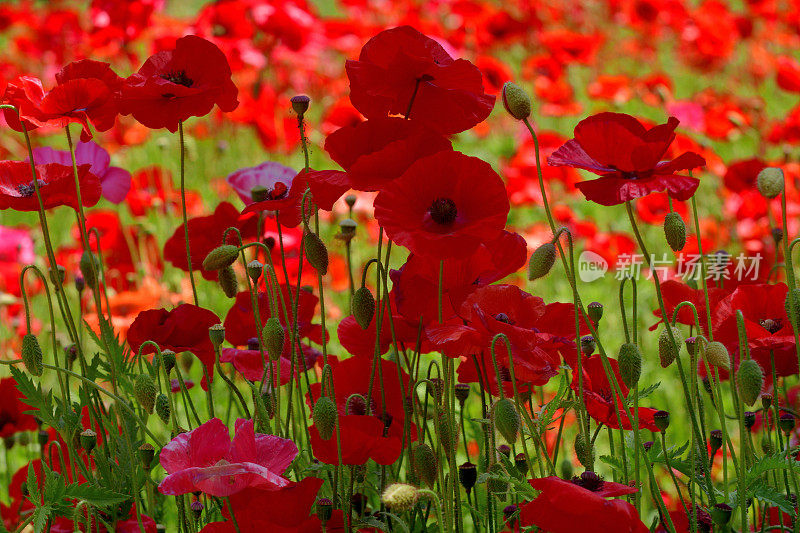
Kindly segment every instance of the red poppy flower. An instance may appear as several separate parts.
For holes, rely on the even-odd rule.
[[[266,490],[255,488],[248,488],[230,496],[230,506],[236,521],[235,525],[230,519],[230,510],[223,508],[223,514],[229,521],[211,523],[202,529],[202,533],[258,533],[264,531],[283,533],[312,531],[309,526],[312,521],[309,517],[323,480],[315,477],[307,477],[297,482],[293,482],[277,490]]]
[[[617,397],[612,386],[609,381],[599,356],[582,358],[584,397],[588,414],[596,421],[614,429],[619,429],[621,420],[623,429],[630,430],[633,426],[622,405],[622,400]],[[640,407],[638,412],[639,424],[639,429],[647,429],[654,432],[658,431],[654,421],[656,409]],[[622,382],[617,361],[613,359],[608,359],[623,397],[627,398],[629,391],[626,385]],[[571,365],[575,371],[573,376],[572,389],[577,392],[579,388],[579,381],[576,362]]]
[[[691,302],[696,308],[700,325],[704,332],[707,328],[705,297],[703,289],[694,289],[684,283],[674,279],[665,281],[661,285],[663,298],[669,321],[671,322],[674,310],[679,304],[685,301]],[[709,301],[713,313],[720,301],[733,291],[734,284],[726,282],[726,288],[709,287]],[[695,325],[694,314],[690,307],[684,306],[678,312],[677,322],[683,324],[691,326]],[[654,315],[661,318],[661,311],[659,307],[653,311]],[[651,331],[655,329],[664,321],[662,320],[650,327]]]
[[[26,161],[0,161],[0,210],[11,209],[18,211],[38,211],[39,205],[31,173],[30,163]],[[45,209],[66,205],[78,210],[78,200],[76,192],[73,167],[55,163],[36,165],[37,182]],[[86,164],[77,166],[82,203],[84,207],[94,206],[100,199],[102,189],[100,179],[90,172],[90,165]]]
[[[770,353],[774,353],[776,376],[790,376],[798,372],[798,364],[793,329],[784,304],[788,290],[785,283],[771,284],[747,284],[738,286],[731,294],[723,299],[716,305],[713,318],[715,339],[724,343],[732,355],[739,356],[739,340],[736,315],[736,311],[742,311],[751,357],[761,365],[765,375],[771,379],[772,369]]]
[[[413,120],[407,120],[397,117],[385,117],[370,120],[341,128],[327,137],[325,147],[331,158],[346,170],[351,188],[362,191],[380,191],[383,186],[404,173],[407,168],[417,160],[440,151],[451,149],[451,143],[443,136]]]
[[[403,440],[403,427],[394,423],[387,429],[384,421],[375,416],[357,415],[341,415],[337,418],[339,422],[342,456],[342,464],[349,465],[358,465],[365,464],[370,458],[380,465],[391,465],[397,460],[402,452]],[[328,440],[323,440],[315,425],[309,428],[311,446],[316,459],[325,464],[339,464],[336,436]]]
[[[346,173],[340,171],[330,170],[317,171],[313,170],[301,170],[296,176],[284,181],[279,178],[274,178],[272,187],[267,189],[267,200],[252,203],[243,210],[242,214],[264,211],[273,211],[278,212],[278,219],[281,225],[287,227],[295,227],[299,225],[302,219],[302,201],[306,190],[310,188],[311,194],[307,197],[305,211],[306,217],[313,216],[313,211],[310,207],[312,200],[317,207],[326,211],[332,210],[334,204],[339,197],[350,188]],[[228,177],[236,180],[240,173],[261,172],[261,167],[269,163],[264,163],[258,167],[241,169]],[[267,172],[267,167],[262,170]]]
[[[177,131],[179,123],[193,116],[201,117],[209,113],[215,104],[224,112],[233,111],[238,105],[237,95],[238,91],[231,79],[231,71],[225,56],[215,44],[196,36],[188,35],[177,40],[174,50],[162,51],[150,57],[138,71],[125,80],[121,90],[121,113],[127,115],[132,114],[136,120],[151,129],[167,128],[171,132]]]
[[[408,168],[404,174],[385,187],[374,201],[374,216],[383,227],[388,237],[398,244],[407,247],[411,252],[443,259],[469,256],[481,244],[496,239],[504,228],[509,210],[509,203],[502,180],[485,161],[456,152],[444,151],[419,160]]]
[[[219,318],[211,311],[191,304],[183,304],[170,311],[163,309],[156,309],[144,311],[138,314],[128,331],[127,340],[133,353],[138,353],[141,346],[144,342],[150,340],[158,344],[161,350],[168,349],[178,353],[186,351],[193,353],[204,365],[209,376],[213,379],[215,359],[214,349],[208,335],[208,328],[220,322]],[[143,348],[143,354],[150,354],[155,352],[155,348],[149,344]]]
[[[234,304],[227,312],[224,323],[226,330],[226,340],[234,346],[247,346],[251,338],[258,338],[260,334],[256,325],[251,297],[249,291],[243,291],[237,294]],[[308,339],[318,344],[322,344],[322,329],[320,324],[312,324],[319,298],[311,292],[301,288],[297,310],[298,335],[303,339]],[[270,309],[270,300],[267,292],[259,292],[257,303],[262,327],[271,316]],[[294,292],[287,285],[280,285],[287,311],[293,322],[291,304]],[[291,353],[290,335],[286,335],[283,355],[288,357]],[[286,323],[284,314],[280,312],[277,317],[287,331],[290,329]]]
[[[0,438],[10,437],[14,435],[18,432],[36,430],[38,427],[35,417],[24,412],[30,409],[19,399],[22,395],[18,390],[14,378],[9,377],[0,379]]]
[[[190,250],[192,267],[201,272],[203,277],[208,280],[216,280],[219,272],[203,270],[202,265],[203,261],[209,252],[223,244],[223,236],[228,227],[235,227],[240,229],[243,238],[256,236],[256,221],[254,216],[247,217],[240,219],[240,213],[233,205],[227,202],[222,202],[216,208],[213,214],[189,219],[188,224]],[[168,261],[174,266],[184,271],[188,271],[185,243],[185,232],[181,223],[164,245],[164,259]],[[232,230],[228,235],[226,243],[239,245],[238,236]]]
[[[729,164],[723,177],[723,181],[726,188],[734,192],[743,192],[754,189],[758,174],[762,170],[769,165],[759,158],[752,158],[750,159],[737,161]]]
[[[541,492],[534,501],[521,505],[520,524],[524,526],[536,526],[549,533],[571,533],[578,531],[589,533],[603,533],[611,531],[622,533],[645,533],[649,530],[640,520],[636,508],[625,500],[607,500],[606,498],[634,493],[638,490],[622,484],[604,481],[592,472],[585,472],[581,477],[571,481],[566,481],[554,476],[529,480],[530,485]]]
[[[494,105],[494,96],[484,94],[481,71],[466,59],[454,60],[440,44],[408,25],[383,31],[370,39],[362,49],[358,60],[347,60],[346,67],[351,89],[350,98],[353,106],[369,119],[405,114],[410,110],[409,116],[444,134],[458,133],[473,127],[489,115]]]
[[[350,315],[341,321],[337,329],[337,335],[340,343],[347,352],[357,357],[368,358],[374,357],[376,346],[376,317],[374,316],[366,329],[361,328],[354,316]],[[418,324],[412,324],[399,315],[386,312],[382,313],[382,322],[378,347],[379,354],[381,355],[387,352],[395,339],[399,344],[412,347],[416,345],[418,329]],[[424,333],[421,340],[425,342]]]
[[[180,434],[163,447],[159,456],[161,466],[166,470],[168,475],[159,485],[159,490],[162,494],[177,495],[200,491],[212,496],[225,497],[239,492],[248,487],[257,487],[276,489],[288,486],[291,481],[281,476],[298,454],[297,446],[290,440],[271,435],[255,434],[253,420],[237,419],[235,429],[235,435],[231,441],[228,429],[220,419],[214,418],[191,431]]]
[[[223,348],[220,355],[220,363],[232,363],[235,369],[244,377],[253,382],[260,381],[264,375],[264,360],[268,361],[272,368],[272,385],[278,387],[278,374],[280,370],[280,387],[289,382],[292,366],[290,357],[282,355],[278,361],[270,361],[268,354],[264,352],[264,357],[262,361],[262,352],[258,348],[256,343],[249,343],[253,349]],[[294,374],[298,379],[303,369],[312,369],[321,357],[321,352],[307,345],[302,344],[303,360],[298,360],[295,366]],[[258,341],[254,337],[251,341]]]
[[[674,131],[679,121],[673,117],[665,124],[653,127],[649,130],[632,116],[616,113],[601,113],[587,118],[578,123],[574,131],[575,138],[567,142],[548,157],[548,164],[555,166],[569,166],[589,171],[602,176],[598,179],[580,182],[576,184],[587,199],[608,206],[620,204],[659,191],[666,191],[673,199],[686,200],[693,195],[699,184],[699,179],[675,174],[675,172],[705,165],[705,160],[696,153],[686,152],[671,161],[660,161],[675,138]]]

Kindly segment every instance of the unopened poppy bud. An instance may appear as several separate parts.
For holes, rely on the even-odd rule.
[[[490,466],[487,472],[490,476],[487,480],[486,485],[489,492],[493,494],[501,494],[507,492],[508,488],[508,482],[501,478],[507,477],[508,473],[502,464],[497,462]]]
[[[754,405],[760,394],[764,383],[764,376],[763,371],[758,363],[754,360],[750,359],[742,360],[736,375],[736,381],[739,391],[740,396],[746,405],[750,406]]]
[[[171,408],[169,400],[167,396],[163,393],[159,393],[156,398],[154,410],[164,424],[168,424],[170,419],[171,412]]]
[[[324,275],[327,273],[329,260],[326,246],[317,234],[307,230],[304,235],[303,242],[306,256],[309,262],[315,269],[319,275]]]
[[[351,308],[351,312],[359,326],[363,329],[367,329],[372,321],[375,311],[375,300],[371,292],[366,286],[362,286],[353,293]]]
[[[443,398],[444,388],[444,381],[439,378],[430,378],[429,380],[433,386],[426,385],[426,392],[428,393],[436,400],[437,404],[441,404]]]
[[[581,337],[580,341],[581,345],[581,351],[583,355],[590,356],[595,351],[596,347],[596,342],[593,336],[589,335]]]
[[[214,347],[217,348],[224,342],[225,338],[225,327],[221,324],[216,324],[209,327],[209,337]]]
[[[794,321],[794,323],[800,322],[800,288],[796,288],[787,292],[785,303],[785,308],[786,314],[790,321]]]
[[[531,113],[531,101],[529,95],[519,86],[509,81],[504,84],[502,88],[502,102],[507,112],[514,118],[518,120],[522,120],[528,118]]]
[[[88,251],[84,251],[79,261],[79,268],[86,284],[93,288],[97,283],[97,277],[100,267],[99,261],[95,255]]]
[[[163,350],[161,353],[161,361],[168,376],[173,368],[175,367],[176,361],[176,355],[174,351],[168,350]]]
[[[459,467],[458,476],[460,484],[464,487],[468,495],[477,482],[477,469],[476,465],[470,462],[464,462]]]
[[[593,469],[595,456],[593,446],[587,437],[582,433],[578,433],[575,438],[574,445],[574,450],[579,462],[587,469]]]
[[[618,360],[620,375],[624,384],[630,388],[635,388],[640,378],[641,372],[642,357],[637,345],[633,343],[624,343],[620,348],[618,356]]]
[[[528,280],[532,281],[547,275],[554,265],[556,257],[556,248],[553,242],[546,242],[537,248],[531,255],[528,267]]]
[[[772,455],[774,452],[774,447],[772,441],[767,433],[763,433],[761,441],[761,446],[762,452],[766,455]]]
[[[746,429],[751,430],[755,423],[756,419],[755,412],[751,411],[747,411],[743,413],[743,418],[744,424]]]
[[[563,479],[571,479],[574,474],[574,469],[571,461],[567,459],[562,459],[560,466],[560,477]]]
[[[732,507],[727,504],[723,503],[718,503],[713,506],[711,510],[711,515],[714,522],[717,526],[723,527],[728,524],[731,518],[732,514]]]
[[[722,443],[723,435],[721,430],[717,429],[718,430],[712,430],[709,435],[709,444],[711,451],[712,458],[721,447]]]
[[[196,499],[190,503],[190,507],[196,522],[199,521],[202,515],[204,508],[203,504],[200,500]]]
[[[781,429],[784,433],[788,434],[794,429],[795,425],[795,417],[790,413],[781,413],[779,420],[779,425]]]
[[[497,447],[498,454],[499,453],[509,459],[511,451],[511,447],[505,444],[502,444]]]
[[[80,441],[81,447],[88,455],[92,452],[96,445],[97,441],[97,433],[90,429],[84,429],[80,434]]]
[[[56,265],[55,269],[50,268],[49,273],[49,277],[51,281],[57,289],[62,286],[64,281],[66,277],[66,269],[61,265]]]
[[[321,396],[315,403],[313,410],[313,418],[314,424],[321,438],[326,441],[330,440],[333,436],[335,431],[336,423],[338,416],[337,408],[332,399],[326,396]]]
[[[726,370],[726,371],[730,369],[730,356],[728,350],[721,342],[714,341],[707,344],[704,351],[705,358],[708,363],[713,366]]]
[[[266,322],[262,330],[262,342],[271,360],[277,361],[282,353],[285,341],[285,329],[276,317],[270,317]]]
[[[149,470],[152,466],[153,460],[155,456],[155,449],[151,444],[147,443],[143,443],[138,450],[138,454],[143,466],[145,470]]]
[[[262,274],[264,265],[260,261],[256,260],[253,260],[247,263],[246,270],[248,275],[253,282],[258,281]]]
[[[228,266],[218,271],[218,282],[224,294],[229,298],[234,298],[238,293],[238,281],[234,270],[232,266]]]
[[[333,511],[333,502],[328,498],[320,498],[316,504],[316,511],[317,517],[324,526],[331,518]]]
[[[771,199],[776,197],[784,191],[784,174],[782,169],[775,167],[767,167],[760,171],[757,177],[757,187],[760,193],[766,198]]]
[[[780,244],[784,236],[784,234],[783,229],[779,227],[776,227],[771,229],[771,235],[776,246]]]
[[[219,270],[229,266],[236,262],[239,252],[239,248],[233,245],[224,244],[215,248],[208,253],[203,261],[202,266],[204,270],[211,271]]]
[[[677,252],[683,249],[686,243],[686,227],[684,222],[678,213],[674,212],[670,212],[665,216],[663,227],[666,239],[668,244],[673,251]]]
[[[508,398],[503,398],[496,401],[492,408],[491,416],[494,427],[505,439],[508,443],[512,444],[516,442],[521,423],[520,416],[514,403]]]
[[[665,328],[662,331],[659,337],[659,347],[658,347],[660,363],[663,369],[671,365],[674,360],[678,356],[680,347],[683,342],[683,337],[679,329],[675,326],[670,326],[669,324],[665,324]],[[672,341],[666,328],[671,327],[673,336],[675,342]]]
[[[293,110],[300,116],[304,115],[308,109],[310,104],[310,98],[306,95],[296,95],[290,99]]]
[[[40,376],[43,374],[43,352],[36,336],[29,333],[23,336],[21,352],[21,358],[27,370],[31,375]]]
[[[470,385],[466,383],[457,383],[454,388],[454,394],[459,403],[460,407],[463,409],[465,403],[470,393]]]
[[[381,498],[382,502],[393,511],[401,513],[410,510],[415,506],[419,499],[419,492],[417,488],[411,485],[402,483],[395,483],[388,486],[384,491]]]
[[[137,375],[134,384],[134,393],[137,400],[144,409],[149,413],[153,413],[156,397],[158,393],[158,390],[155,383],[150,375],[146,373]]]
[[[599,322],[603,315],[604,306],[598,302],[591,302],[587,307],[587,314],[589,318],[596,326]]]
[[[436,455],[430,445],[423,443],[421,444],[417,443],[412,450],[412,467],[417,478],[432,488],[436,481],[437,471],[437,464]]]
[[[654,415],[654,425],[662,432],[666,431],[669,426],[670,420],[670,415],[668,411],[658,410]]]
[[[767,393],[763,393],[761,396],[761,400],[763,409],[767,411],[769,410],[772,404],[773,398],[772,394]]]
[[[357,196],[353,194],[349,194],[345,196],[345,202],[351,210],[353,208],[357,200]]]
[[[440,441],[445,451],[451,450],[455,451],[458,445],[458,428],[452,425],[448,412],[440,412],[438,419],[438,428]]]
[[[529,467],[526,457],[523,453],[520,453],[515,456],[514,460],[515,466],[520,473],[524,476],[528,473]]]

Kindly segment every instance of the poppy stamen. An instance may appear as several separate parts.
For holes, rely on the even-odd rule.
[[[450,225],[457,219],[458,211],[455,202],[449,198],[437,198],[431,205],[429,209],[430,216],[437,224],[444,225]]]
[[[178,71],[171,71],[165,74],[162,74],[161,77],[169,82],[189,88],[193,85],[194,81],[188,77],[184,70]]]

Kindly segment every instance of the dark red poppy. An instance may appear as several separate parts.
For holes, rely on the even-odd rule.
[[[363,330],[352,314],[341,321],[337,329],[337,335],[340,343],[347,352],[358,357],[374,358],[376,347],[376,317],[374,316],[367,328]],[[419,324],[412,324],[403,317],[395,313],[391,316],[387,311],[382,314],[382,322],[379,342],[377,348],[380,355],[386,353],[396,339],[399,346],[415,347],[416,345]],[[420,340],[425,343],[424,332]]]
[[[776,81],[779,87],[787,91],[796,93],[800,92],[800,63],[792,57],[782,56],[777,59]]]
[[[394,422],[387,429],[384,421],[375,416],[357,415],[339,415],[338,420],[340,427],[340,432],[342,455],[342,464],[349,465],[359,465],[364,464],[370,459],[381,465],[391,465],[399,458],[403,448],[403,427],[398,425]],[[322,439],[315,425],[309,428],[311,445],[315,458],[325,464],[339,464],[336,436],[326,441]]]
[[[742,192],[754,189],[759,171],[764,169],[767,165],[764,161],[759,158],[752,158],[738,161],[729,164],[723,177],[723,181],[726,188],[734,192]]]
[[[23,396],[17,389],[15,380],[11,377],[0,379],[0,438],[10,437],[19,432],[36,430],[38,427],[35,417],[24,413],[31,409],[19,399]]]
[[[206,280],[217,280],[217,271],[202,270],[202,263],[209,252],[223,244],[223,236],[228,227],[235,227],[239,229],[243,238],[256,237],[256,221],[254,216],[247,217],[240,220],[240,213],[233,205],[227,202],[222,202],[216,208],[213,214],[206,216],[191,218],[188,222],[189,240],[192,266],[195,271],[200,271]],[[174,266],[184,271],[188,271],[185,243],[185,233],[183,224],[179,224],[164,246],[164,259],[168,261]],[[236,232],[230,231],[225,242],[229,244],[238,245],[239,241]]]
[[[264,354],[257,348],[257,344],[254,342],[249,344],[257,349],[222,348],[220,362],[233,364],[234,368],[245,378],[254,382],[259,381],[264,377],[265,361],[269,361],[269,364],[272,368],[272,385],[278,387],[278,375],[280,371],[280,386],[287,384],[292,373],[291,358],[282,355],[278,361],[270,361],[269,356],[265,350]],[[321,351],[302,343],[303,360],[298,360],[295,366],[294,375],[299,378],[304,369],[310,369],[315,367],[317,361],[321,359]],[[265,378],[269,379],[269,370]],[[252,342],[258,340],[254,338]]]
[[[619,429],[621,420],[623,429],[630,430],[633,426],[622,405],[622,399],[617,397],[604,369],[600,356],[595,356],[582,359],[584,398],[588,414],[595,420],[611,428]],[[654,421],[654,416],[658,409],[640,407],[638,412],[639,424],[639,429],[647,429],[654,432],[658,431]],[[613,371],[623,397],[627,398],[629,391],[626,385],[622,382],[617,361],[609,358],[609,363]],[[572,385],[574,391],[579,391],[579,379],[576,362],[571,365],[574,371]]]
[[[736,315],[738,310],[742,312],[751,357],[761,365],[765,375],[771,379],[772,369],[770,353],[774,353],[776,376],[790,376],[798,373],[798,362],[793,330],[784,304],[788,290],[785,283],[771,284],[747,284],[738,286],[731,294],[717,303],[713,317],[715,339],[725,344],[729,352],[737,358],[739,354],[739,339]]]
[[[242,214],[264,211],[276,211],[281,226],[294,227],[299,225],[302,219],[303,211],[302,201],[306,190],[310,189],[311,193],[306,199],[305,213],[308,218],[315,212],[311,208],[312,201],[320,210],[331,211],[334,203],[350,188],[346,173],[334,170],[310,171],[301,170],[296,176],[285,183],[281,181],[276,182],[273,188],[267,190],[267,200],[252,203],[243,210]],[[258,166],[253,169],[241,169],[236,173],[256,170]]]
[[[619,499],[607,500],[607,498],[635,493],[637,489],[622,484],[604,481],[592,472],[585,472],[582,476],[571,481],[566,481],[554,476],[529,480],[530,485],[541,493],[534,500],[521,506],[520,524],[524,526],[535,526],[549,533],[571,533],[578,531],[589,533],[603,533],[611,531],[622,533],[645,533],[650,530],[642,523],[635,507],[627,501]]]
[[[466,59],[454,60],[440,44],[407,25],[383,31],[370,39],[362,49],[358,60],[347,60],[346,68],[351,90],[350,97],[353,106],[369,119],[385,117],[389,115],[404,115],[427,124],[431,128],[444,134],[458,133],[473,127],[490,115],[495,97],[485,94],[480,70]]]
[[[32,176],[30,163],[26,161],[0,161],[0,210],[11,209],[18,211],[37,211],[39,207]],[[78,210],[78,206],[73,167],[54,163],[49,163],[42,165],[36,165],[37,182],[45,209],[66,205]],[[82,203],[84,207],[91,207],[99,201],[102,191],[100,179],[89,172],[90,164],[77,166]]]
[[[212,311],[190,304],[182,304],[170,311],[161,308],[140,312],[128,330],[127,340],[133,353],[138,353],[140,348],[145,341],[154,341],[163,350],[168,349],[178,353],[188,351],[195,355],[204,365],[209,377],[213,378],[215,358],[214,349],[207,332],[210,326],[221,323],[219,319]],[[142,354],[150,354],[155,352],[155,348],[149,344],[143,348]]]
[[[705,160],[696,153],[686,152],[671,161],[661,161],[675,137],[674,131],[679,121],[672,117],[664,124],[648,129],[633,117],[625,114],[607,112],[591,116],[579,122],[574,131],[575,138],[570,140],[548,157],[548,164],[555,166],[569,166],[589,171],[602,176],[598,179],[580,182],[576,184],[587,199],[608,206],[620,204],[659,191],[666,191],[673,199],[686,200],[693,195],[699,184],[699,179],[674,174],[678,171],[686,170],[705,165]]]
[[[225,56],[216,45],[200,37],[189,35],[176,40],[174,50],[162,51],[150,57],[136,73],[127,78],[122,86],[120,108],[123,115],[132,114],[136,120],[151,129],[167,128],[171,132],[177,131],[179,123],[193,116],[202,117],[209,113],[215,104],[224,112],[234,111],[238,104],[238,91],[231,79],[231,71]]]
[[[233,305],[226,314],[224,325],[226,329],[226,340],[234,346],[247,346],[251,338],[258,338],[260,333],[256,325],[251,297],[249,291],[243,291],[237,294]],[[322,327],[318,324],[312,324],[319,299],[311,291],[301,288],[298,304],[297,318],[298,334],[301,339],[307,339],[318,344],[322,344]],[[262,327],[271,316],[270,309],[270,298],[266,292],[259,292],[257,304]],[[294,324],[291,302],[294,294],[294,290],[285,285],[281,285],[284,304]],[[288,358],[291,354],[290,335],[286,334],[283,354]],[[277,317],[287,332],[291,329],[286,323],[285,315],[281,310]],[[282,309],[279,301],[277,306]]]
[[[505,225],[509,209],[509,203],[502,180],[485,161],[456,152],[444,151],[417,161],[401,176],[385,187],[374,201],[374,216],[383,227],[388,237],[398,244],[406,247],[413,253],[435,257],[441,259],[462,258],[471,254],[482,244],[498,238]]]
[[[386,184],[403,174],[408,167],[420,158],[445,150],[451,150],[451,143],[443,136],[413,120],[404,120],[398,117],[383,117],[340,128],[326,138],[325,149],[334,161],[347,171],[351,189],[363,191],[379,191]]]

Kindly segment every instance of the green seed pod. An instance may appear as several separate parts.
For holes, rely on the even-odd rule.
[[[556,258],[556,246],[551,242],[547,242],[538,247],[532,254],[529,261],[528,270],[528,279],[532,281],[547,275],[554,265]]]
[[[90,429],[86,429],[80,433],[80,443],[81,447],[87,454],[91,453],[96,446],[97,442],[97,433]]]
[[[782,193],[784,189],[784,174],[782,169],[775,167],[767,167],[760,171],[757,177],[757,187],[760,193],[766,198],[771,199],[776,197]]]
[[[303,242],[306,256],[309,262],[321,276],[327,273],[329,260],[327,248],[318,235],[310,231],[306,231],[303,238]]]
[[[680,346],[685,342],[679,329],[675,326],[671,326],[675,344],[672,343],[666,327],[671,327],[666,324],[659,337],[659,353],[660,363],[663,368],[668,368],[679,354]]]
[[[284,328],[278,319],[274,317],[270,317],[266,322],[262,330],[262,341],[270,359],[274,361],[278,360],[283,350],[285,339],[285,332]]]
[[[334,434],[338,415],[337,408],[332,399],[326,396],[321,396],[315,403],[313,410],[313,416],[314,426],[316,427],[321,438],[326,441],[330,440]]]
[[[575,438],[574,445],[574,451],[580,463],[588,470],[593,470],[595,457],[593,446],[587,437],[582,433],[578,433]]]
[[[401,513],[413,509],[419,499],[419,492],[417,488],[409,484],[395,483],[388,486],[383,493],[381,499],[384,504],[396,513]]]
[[[162,421],[166,424],[170,422],[171,409],[168,397],[163,393],[159,393],[156,398],[154,407],[156,413]]]
[[[504,84],[502,88],[502,102],[507,112],[514,118],[518,120],[522,120],[528,118],[531,113],[531,101],[529,95],[519,86],[509,81]]]
[[[216,324],[209,327],[209,337],[211,341],[215,348],[219,348],[220,345],[224,342],[225,338],[225,327],[221,324]]]
[[[714,341],[707,344],[704,351],[706,361],[711,365],[726,370],[730,370],[730,356],[726,347],[721,343],[717,341]]]
[[[43,353],[38,341],[37,337],[29,333],[23,336],[21,354],[21,358],[26,368],[31,375],[40,376],[43,374]]]
[[[417,443],[412,450],[412,466],[416,475],[419,479],[430,487],[433,487],[436,481],[437,473],[438,469],[436,455],[431,447],[427,444],[421,444]]]
[[[666,239],[668,244],[673,251],[677,252],[683,249],[686,243],[686,227],[684,222],[678,213],[674,212],[671,212],[666,215],[663,227]]]
[[[591,321],[596,325],[598,324],[603,315],[604,307],[601,303],[597,302],[591,302],[587,307],[587,313]]]
[[[641,372],[642,357],[637,345],[633,343],[625,343],[620,348],[618,356],[618,361],[620,373],[622,380],[627,387],[632,388],[636,387],[640,378]]]
[[[368,287],[362,286],[353,293],[351,308],[351,312],[359,326],[363,329],[367,329],[372,321],[375,313],[375,300]]]
[[[228,266],[218,270],[218,282],[225,295],[230,298],[234,298],[238,293],[238,281],[234,270],[232,266]]]
[[[144,409],[149,413],[153,413],[153,412],[158,391],[155,383],[150,375],[145,373],[137,376],[134,383],[134,393],[137,400]]]
[[[147,443],[143,443],[138,450],[138,454],[143,466],[145,470],[149,470],[152,466],[153,461],[155,454],[154,448],[151,444]]]
[[[494,427],[505,439],[510,444],[515,444],[521,424],[520,416],[513,401],[508,398],[503,398],[496,401],[493,405],[491,415]]]
[[[79,268],[86,284],[90,287],[95,287],[97,284],[97,276],[100,270],[100,265],[96,256],[88,251],[84,251],[79,261]]]
[[[742,400],[749,406],[754,405],[760,394],[764,383],[764,376],[763,371],[758,363],[750,358],[741,362],[736,375],[736,380]]]
[[[246,270],[248,275],[253,282],[257,282],[260,278],[262,274],[264,265],[260,261],[256,260],[253,260],[247,263]]]
[[[220,270],[229,266],[230,266],[237,261],[239,250],[237,246],[226,244],[217,247],[209,252],[203,261],[202,266],[203,270],[209,271]]]
[[[176,363],[176,354],[171,350],[163,350],[161,353],[161,361],[166,371],[168,377],[171,371],[175,367]]]

